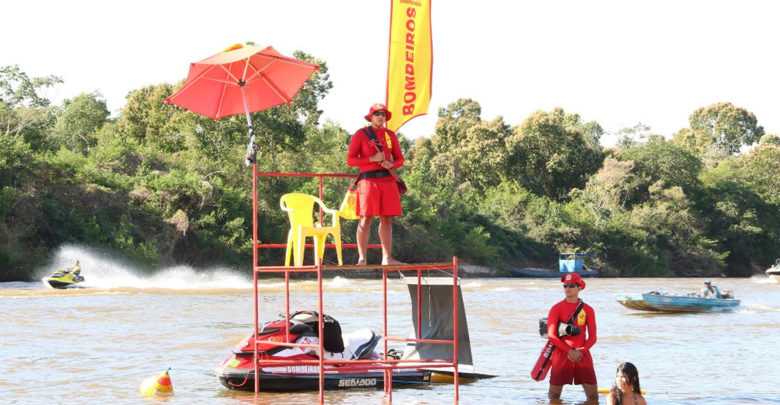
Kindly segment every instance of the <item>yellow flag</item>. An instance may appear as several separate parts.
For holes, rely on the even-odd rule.
[[[388,109],[392,114],[392,118],[387,123],[387,127],[395,132],[407,121],[417,116],[426,114],[430,103],[432,74],[432,49],[430,0],[391,0],[391,15],[386,104]]]

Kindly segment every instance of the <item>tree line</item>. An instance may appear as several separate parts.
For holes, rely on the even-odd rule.
[[[725,101],[699,108],[691,113],[688,127],[666,137],[641,124],[618,131],[621,140],[613,147],[601,147],[602,126],[561,109],[534,112],[520,124],[510,125],[501,117],[484,120],[478,101],[460,98],[440,110],[433,135],[411,140],[399,134],[407,163],[399,172],[411,190],[402,199],[405,213],[395,223],[395,256],[406,262],[448,261],[455,254],[461,261],[500,269],[555,266],[559,251],[597,252],[605,276],[747,276],[761,271],[780,254],[780,136],[766,134],[753,113]],[[182,83],[150,85],[130,92],[119,116],[112,118],[100,93],[81,94],[56,106],[40,94],[63,81],[55,76],[31,78],[15,65],[0,69],[0,280],[28,280],[62,243],[77,243],[104,248],[152,268],[180,264],[199,266],[225,264],[249,269],[252,258],[251,170],[242,164],[248,133],[243,115],[215,121],[163,102]],[[321,66],[290,104],[251,114],[258,138],[258,170],[268,172],[356,173],[346,165],[346,153],[352,130],[321,120],[320,102],[332,87],[326,63],[300,51],[293,56]],[[277,201],[286,192],[318,193],[316,178],[262,178],[258,185],[259,239],[267,243],[284,243],[289,225]],[[329,206],[338,207],[350,179],[325,180],[324,199]],[[282,263],[283,249],[261,250],[261,263]],[[355,221],[342,221],[344,242],[354,242]],[[344,250],[346,263],[356,259],[356,253]]]

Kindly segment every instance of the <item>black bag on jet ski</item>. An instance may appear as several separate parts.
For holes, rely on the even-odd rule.
[[[342,331],[339,322],[329,315],[323,314],[323,332],[324,338],[323,345],[324,349],[330,352],[340,353],[344,351],[344,344],[342,338]],[[297,311],[290,316],[290,321],[293,325],[293,327],[297,324],[304,324],[310,326],[316,335],[318,329],[318,312],[314,311]]]

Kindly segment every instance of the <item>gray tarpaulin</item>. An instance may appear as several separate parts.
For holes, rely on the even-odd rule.
[[[453,336],[453,298],[452,277],[422,277],[421,282],[421,339],[432,339],[451,340]],[[417,343],[410,343],[406,346],[402,359],[452,359],[453,349],[451,344]],[[458,301],[458,364],[473,365],[466,315],[460,285],[457,287]],[[417,321],[417,277],[406,277],[405,279],[411,296],[412,306],[411,310],[413,329],[410,334],[413,339],[418,328]]]

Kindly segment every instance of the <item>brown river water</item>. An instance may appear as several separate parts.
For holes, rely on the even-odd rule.
[[[62,250],[50,267],[68,266],[77,256],[81,260],[86,289],[54,290],[42,282],[0,284],[0,404],[83,403],[133,404],[155,402],[174,404],[310,404],[319,401],[316,393],[262,394],[226,390],[210,372],[253,327],[252,283],[247,270],[219,269],[196,271],[185,266],[161,270],[151,275],[87,250],[73,247]],[[616,294],[656,290],[685,293],[699,290],[702,279],[587,279],[587,288],[579,295],[596,310],[598,341],[592,350],[600,388],[612,387],[616,365],[627,360],[638,366],[642,386],[649,404],[780,404],[780,364],[777,360],[780,329],[780,286],[761,276],[750,278],[712,280],[722,289],[732,290],[741,303],[735,311],[697,314],[656,314],[628,310],[614,300]],[[465,278],[462,285],[476,371],[498,377],[460,386],[460,404],[546,404],[548,382],[534,382],[528,375],[545,342],[538,334],[538,319],[545,316],[550,306],[564,297],[560,282],[555,279]],[[344,332],[362,327],[381,331],[381,281],[325,276],[325,312],[339,320]],[[391,334],[404,336],[411,326],[410,299],[404,283],[393,279],[389,283],[389,321]],[[394,390],[392,404],[453,404],[453,386],[444,384]],[[261,281],[260,320],[273,320],[284,311],[282,280]],[[326,404],[388,404],[381,390],[358,390],[345,392],[325,392]],[[164,398],[142,398],[138,389],[142,381],[169,368],[175,396]],[[293,282],[292,309],[316,309],[316,281]],[[580,386],[564,386],[563,404],[579,404],[585,399]],[[50,272],[41,270],[41,279]]]

